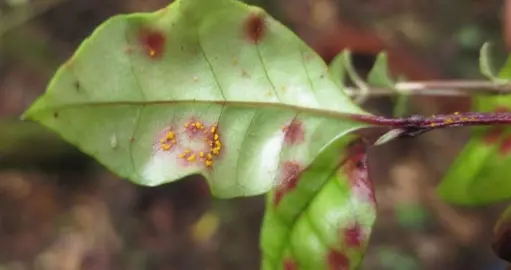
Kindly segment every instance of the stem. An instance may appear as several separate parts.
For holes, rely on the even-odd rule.
[[[452,114],[439,115],[427,117],[416,115],[403,118],[389,118],[381,116],[363,115],[354,115],[351,117],[355,120],[375,125],[384,126],[394,129],[400,129],[403,131],[400,136],[415,136],[434,129],[449,127],[484,126],[499,125],[511,125],[511,112],[486,112],[488,113],[475,112],[457,113]]]
[[[487,81],[467,80],[453,80],[451,81],[428,81],[404,82],[396,83],[394,89],[388,88],[371,88],[368,94],[373,97],[382,96],[390,96],[399,94],[408,95],[442,96],[471,96],[472,94],[491,95],[507,94],[511,93],[511,83],[499,83]],[[358,96],[365,91],[355,88],[346,88],[345,91],[350,96]]]

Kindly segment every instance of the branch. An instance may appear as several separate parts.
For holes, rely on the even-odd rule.
[[[376,87],[369,90],[368,95],[372,97],[391,96],[400,94],[405,95],[445,96],[470,96],[474,94],[485,95],[511,94],[511,83],[499,83],[488,81],[466,80],[452,80],[450,81],[428,81],[404,82],[396,83],[394,89],[390,88],[382,88]],[[359,96],[365,92],[357,88],[346,88],[345,90],[348,95],[352,97]]]

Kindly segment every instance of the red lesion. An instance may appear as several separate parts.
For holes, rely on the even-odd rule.
[[[343,232],[344,242],[348,248],[360,248],[364,242],[365,238],[364,234],[360,225],[358,222],[353,223],[355,224],[350,225],[346,228],[341,229]]]
[[[330,250],[328,254],[328,258],[327,259],[329,270],[349,270],[350,268],[350,262],[348,257],[343,253],[339,251],[335,250]]]
[[[343,167],[343,170],[348,177],[352,190],[358,198],[361,198],[372,203],[372,204],[376,204],[376,199],[374,193],[374,189],[373,184],[369,176],[367,160],[367,155],[365,147],[359,146],[355,146],[350,149],[350,153]]]
[[[140,31],[139,36],[139,41],[145,53],[151,58],[161,58],[164,54],[166,38],[163,33],[163,32],[156,30],[145,28]]]
[[[267,31],[267,26],[264,17],[261,16],[261,14],[251,14],[245,19],[244,26],[244,32],[247,39],[251,42],[255,44],[256,44],[260,43]]]
[[[294,161],[285,161],[281,166],[280,181],[280,185],[276,189],[274,197],[274,207],[278,206],[282,198],[289,192],[295,188],[297,184],[302,170],[302,166],[298,163]]]
[[[283,265],[283,269],[286,270],[299,270],[298,266],[297,265],[292,259],[288,258],[284,260]]]
[[[291,145],[300,143],[304,141],[305,133],[304,127],[302,122],[300,120],[294,119],[287,125],[282,127],[282,131],[284,132],[284,142],[287,144]]]

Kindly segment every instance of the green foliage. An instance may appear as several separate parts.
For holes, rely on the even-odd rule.
[[[511,182],[507,177],[509,164],[511,164],[511,140],[509,128],[495,127],[474,129],[472,137],[453,163],[438,187],[438,193],[445,200],[451,203],[463,205],[479,205],[491,203],[511,198]],[[494,111],[511,111],[511,95],[498,95],[496,96],[482,96],[474,97],[473,110],[485,112]],[[494,80],[498,82],[502,82],[511,79],[511,57]],[[481,61],[487,63],[481,63],[482,73],[490,72],[491,68],[489,65],[487,44],[482,50]]]
[[[25,112],[24,117],[35,121],[52,130],[117,174],[141,185],[153,186],[178,180],[190,174],[202,174],[208,181],[215,196],[222,198],[257,195],[270,191],[261,242],[264,269],[282,269],[288,263],[299,265],[300,269],[355,268],[361,260],[375,217],[375,203],[365,161],[365,149],[354,151],[360,139],[354,132],[371,125],[351,120],[347,114],[369,114],[353,103],[343,90],[343,67],[328,69],[323,60],[291,32],[261,9],[230,0],[180,0],[157,12],[116,16],[103,23],[79,48],[72,58],[59,69],[44,94]],[[350,76],[357,76],[352,67],[348,66]]]
[[[190,174],[201,174],[207,179],[214,195],[221,198],[267,194],[267,209],[261,235],[262,269],[355,269],[362,259],[376,216],[374,195],[368,172],[365,149],[357,132],[373,126],[354,120],[353,115],[371,116],[351,101],[344,90],[347,77],[361,90],[360,101],[368,95],[369,85],[394,89],[395,81],[389,76],[386,53],[380,54],[366,82],[355,72],[348,49],[335,57],[329,68],[303,41],[261,9],[232,0],[179,0],[156,12],[116,16],[103,23],[79,48],[72,58],[59,68],[44,94],[24,113],[24,118],[33,120],[48,128],[119,175],[141,185],[154,186],[178,180]],[[448,201],[463,204],[479,204],[511,198],[511,184],[505,177],[511,146],[509,130],[478,129],[439,187],[440,194]],[[511,59],[497,76],[493,76],[486,46],[481,50],[481,72],[499,84],[511,79]],[[502,107],[511,108],[510,96],[476,98],[475,107],[476,111],[491,111]],[[407,130],[396,128],[380,138],[376,144],[381,144],[398,137]],[[396,115],[403,115],[407,97],[396,91],[399,101]],[[410,224],[407,209],[403,224]]]

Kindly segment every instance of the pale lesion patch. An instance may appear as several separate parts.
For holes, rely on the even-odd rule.
[[[169,152],[169,154],[175,155],[181,165],[202,165],[208,168],[213,167],[216,158],[220,156],[223,148],[222,142],[217,123],[207,123],[196,118],[191,118],[191,119],[180,125],[176,128],[167,127],[158,138],[158,150],[161,152]]]

